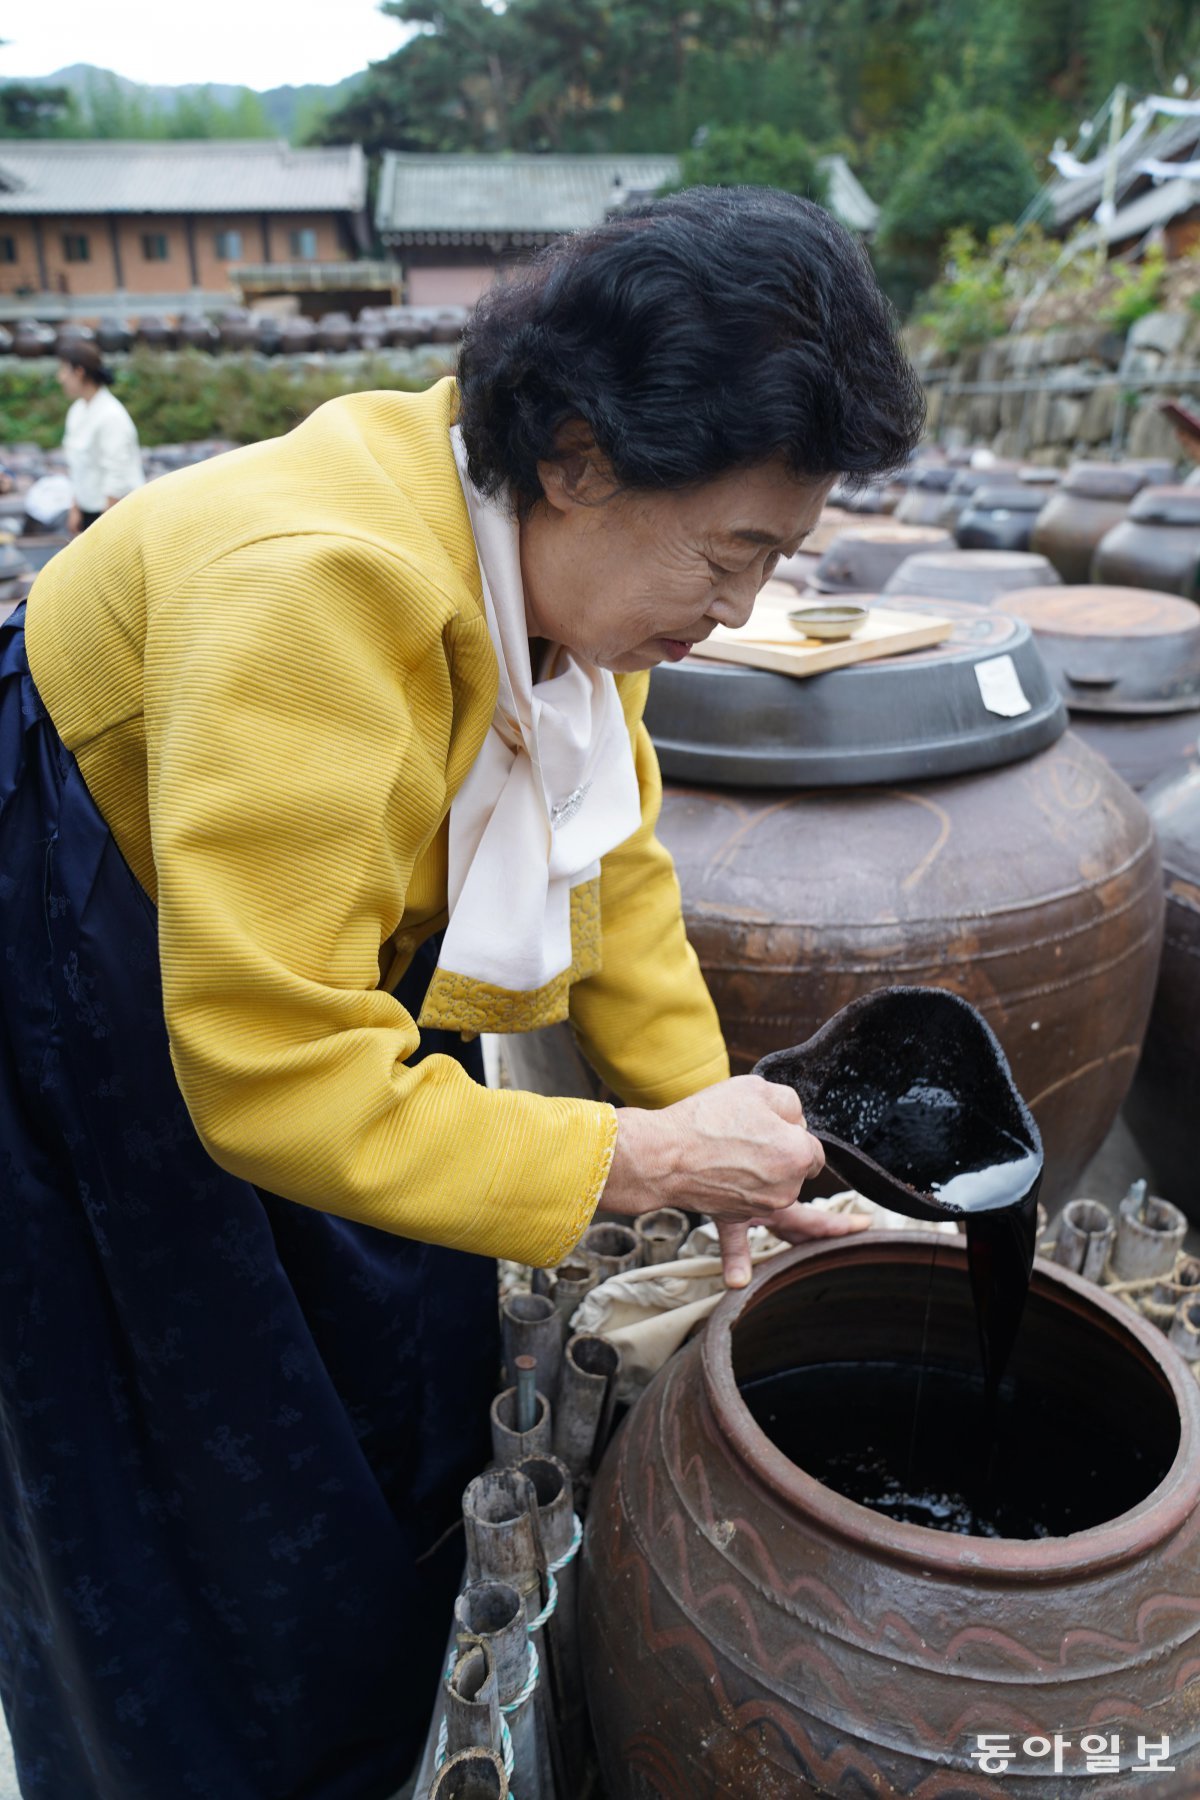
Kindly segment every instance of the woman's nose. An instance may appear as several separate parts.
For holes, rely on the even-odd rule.
[[[719,623],[730,628],[736,628],[746,624],[750,617],[759,588],[757,580],[744,578],[737,581],[728,581],[723,583],[720,591],[708,609],[709,615]]]

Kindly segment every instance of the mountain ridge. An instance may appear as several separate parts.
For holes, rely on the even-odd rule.
[[[365,70],[331,84],[283,84],[262,91],[244,83],[206,83],[160,84],[144,83],[89,63],[74,63],[46,75],[31,77],[14,74],[2,78],[9,85],[64,87],[83,104],[97,87],[116,91],[125,99],[140,99],[170,115],[183,101],[205,94],[224,108],[232,105],[247,91],[258,99],[274,133],[290,139],[304,114],[312,115],[339,102],[362,77]]]

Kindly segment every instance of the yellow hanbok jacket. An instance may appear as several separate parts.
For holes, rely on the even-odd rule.
[[[492,722],[498,684],[471,529],[449,442],[456,388],[446,380],[420,396],[371,393],[330,402],[289,435],[177,473],[130,496],[47,566],[31,592],[26,625],[30,667],[46,707],[128,864],[157,908],[165,1011],[176,1075],[200,1139],[221,1167],[281,1196],[411,1237],[545,1266],[563,1257],[589,1221],[608,1175],[617,1117],[607,1104],[481,1088],[444,1055],[409,1065],[419,1027],[391,993],[419,943],[446,923],[447,811]],[[641,719],[649,677],[617,677],[634,744],[644,812],[640,829],[601,864],[601,969],[570,989],[569,1017],[587,1058],[626,1102],[661,1107],[727,1076],[729,1064],[713,1006],[684,931],[674,867],[653,834],[662,795],[657,763]]]

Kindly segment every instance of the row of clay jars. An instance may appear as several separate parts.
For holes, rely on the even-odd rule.
[[[1161,846],[1165,900],[1165,929],[1160,968],[1143,1051],[1124,1113],[1161,1193],[1181,1208],[1195,1222],[1200,1220],[1200,1186],[1197,1182],[1196,1122],[1200,1115],[1200,767],[1186,766],[1151,785],[1143,795]]]

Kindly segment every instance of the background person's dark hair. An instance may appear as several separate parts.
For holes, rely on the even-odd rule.
[[[111,386],[115,380],[113,372],[105,363],[97,348],[85,340],[64,343],[58,354],[58,359],[85,376],[97,386]]]
[[[568,419],[584,419],[623,489],[675,489],[780,456],[795,476],[864,483],[904,464],[919,440],[924,421],[923,391],[898,342],[896,320],[857,241],[814,203],[774,190],[693,188],[640,207],[593,230],[554,244],[516,278],[495,285],[482,299],[465,333],[459,367],[461,424],[473,482],[491,496],[508,487],[523,513],[542,496],[537,462],[554,459],[556,431]]]

